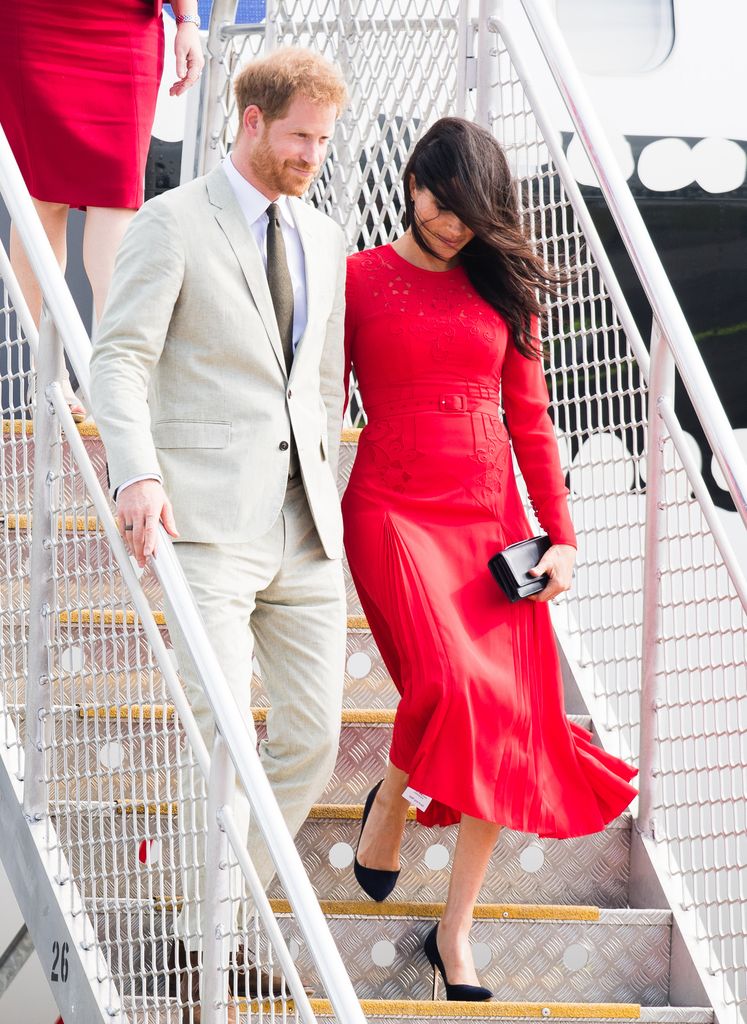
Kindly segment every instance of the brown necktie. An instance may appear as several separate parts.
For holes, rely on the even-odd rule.
[[[280,222],[280,212],[277,203],[271,203],[267,210],[268,218],[267,241],[267,276],[285,359],[287,371],[289,372],[293,361],[293,317],[294,307],[292,282],[287,262],[286,253]]]

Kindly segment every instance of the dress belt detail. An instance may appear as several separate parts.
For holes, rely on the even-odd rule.
[[[449,392],[433,393],[429,396],[408,396],[404,395],[400,398],[364,405],[365,410],[369,418],[373,417],[377,418],[389,415],[405,415],[417,412],[434,412],[463,414],[484,413],[494,416],[498,416],[499,395],[497,391],[490,395],[477,396],[462,392]]]

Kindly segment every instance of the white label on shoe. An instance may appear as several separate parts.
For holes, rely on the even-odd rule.
[[[419,810],[423,812],[426,810],[432,801],[432,798],[409,787],[407,787],[402,794],[404,799],[405,799]]]

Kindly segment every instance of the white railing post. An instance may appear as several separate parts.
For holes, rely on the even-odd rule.
[[[42,313],[37,360],[37,401],[34,420],[34,451],[33,518],[31,525],[29,630],[25,702],[26,706],[26,733],[24,753],[24,812],[31,820],[40,820],[48,811],[46,758],[48,717],[51,701],[49,678],[49,646],[54,618],[54,552],[52,534],[53,495],[58,479],[53,452],[54,442],[59,433],[55,411],[48,394],[49,387],[63,374],[63,345],[45,305]]]
[[[666,567],[661,562],[663,548],[660,542],[665,533],[667,509],[662,499],[665,467],[665,448],[668,436],[660,411],[663,401],[674,401],[675,360],[658,323],[654,318],[651,339],[648,408],[648,437],[646,493],[645,548],[644,553],[640,715],[639,802],[637,828],[644,835],[654,838],[654,809],[658,776],[657,761],[657,714],[660,698],[659,693],[660,675],[663,659],[661,621],[661,576]]]
[[[491,132],[492,124],[497,112],[490,106],[494,99],[493,85],[497,83],[498,55],[495,35],[490,26],[491,20],[500,17],[502,0],[479,0],[477,62],[477,89],[476,122]]]
[[[234,23],[238,0],[213,0],[206,44],[206,64],[200,87],[199,109],[197,115],[197,136],[194,147],[194,164],[192,177],[202,176],[218,164],[220,155],[218,147],[220,132],[216,126],[222,125],[222,114],[219,106],[218,99],[226,78],[226,71],[224,66],[222,30],[223,25]],[[186,177],[183,168],[182,181]]]
[[[231,804],[235,790],[235,769],[223,737],[216,731],[211,758],[207,796],[206,878],[204,898],[203,966],[201,1000],[203,1024],[225,1024],[227,1013],[225,1002],[227,994],[227,948],[234,926],[230,896],[230,868],[228,840],[220,819],[222,809]]]
[[[277,44],[277,24],[279,17],[276,0],[266,0],[265,17],[265,51],[269,52],[275,48]]]
[[[474,45],[472,16],[471,18],[472,0],[460,0],[458,11],[458,41],[456,114],[460,117],[467,117],[467,96],[470,89],[475,87],[475,82],[470,70],[477,60],[473,52]]]

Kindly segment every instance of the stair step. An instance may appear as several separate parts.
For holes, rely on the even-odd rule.
[[[497,899],[511,903],[573,904],[590,903],[609,908],[626,907],[628,895],[631,816],[625,813],[598,834],[569,840],[546,840],[506,829],[501,836],[491,859],[482,892],[484,899]],[[296,838],[297,847],[319,898],[338,900],[358,899],[362,893],[353,875],[352,864],[359,834],[362,806],[333,805],[316,805]],[[405,827],[401,859],[402,869],[395,892],[397,899],[437,902],[446,898],[457,832],[456,828],[425,828],[410,820]],[[281,895],[279,883],[275,882],[270,895]]]
[[[606,910],[597,908],[489,906],[478,906],[471,932],[472,951],[481,982],[491,988],[500,1002],[633,1003],[650,1006],[667,1006],[672,915],[668,911]],[[423,940],[442,912],[443,904],[322,903],[322,907],[359,999],[426,1000],[431,996],[432,972],[422,950]],[[101,936],[113,958],[130,957],[126,972],[131,977],[140,977],[139,957],[145,948],[160,958],[173,929],[180,902],[137,900],[123,885],[121,898],[108,900],[108,934]],[[312,958],[285,901],[272,902],[300,975],[318,987],[314,995],[322,996]],[[143,940],[123,947],[118,937],[135,936]],[[146,971],[151,979],[163,967],[156,962]]]
[[[497,1002],[476,1003],[402,1000],[361,1000],[361,1007],[367,1019],[378,1024],[400,1024],[407,1021],[416,1021],[420,1024],[440,1024],[447,1022],[539,1020],[551,1019],[580,1022],[595,1021],[635,1021],[641,1024],[713,1024],[714,1016],[711,1008],[655,1006],[651,1007],[628,1003]],[[181,1024],[181,1012],[174,1001],[148,999],[148,1008],[142,1007],[142,1000],[124,999],[123,1006],[133,1024]],[[286,1003],[265,1001],[262,1005],[262,1012],[269,1017],[273,1009],[278,1020],[291,1019],[295,1011],[295,1002],[289,999]],[[328,1000],[311,998],[310,1002],[313,1012],[319,1021],[339,1022]],[[241,1000],[236,1005],[239,1011],[239,1024],[250,1024],[259,1018],[259,1003]]]
[[[98,676],[103,672],[109,680],[126,673],[122,666],[128,662],[147,666],[153,657],[141,628],[134,627],[138,617],[132,609],[83,608],[59,609],[57,622],[59,627],[56,648],[58,662],[55,668],[64,687],[66,675],[76,674],[75,688],[82,700],[86,692],[84,681],[101,691],[102,683]],[[346,670],[343,703],[347,709],[394,709],[399,701],[399,695],[384,665],[374,640],[362,616],[349,616],[346,646]],[[21,639],[28,627],[28,611],[9,609],[5,614],[7,665],[14,665],[12,649],[15,645],[15,664],[24,664]],[[253,684],[253,700],[259,706],[267,708],[269,701],[262,685],[261,671],[256,663]],[[18,678],[13,691],[11,679],[5,682],[6,692],[13,695],[13,701],[23,700],[23,680]],[[167,644],[169,640],[163,611],[155,611],[154,617]],[[116,700],[116,686],[109,695]],[[133,686],[128,693],[138,693]]]
[[[75,566],[78,572],[94,574],[96,570],[111,570],[111,554],[104,535],[104,528],[99,518],[92,514],[87,516],[79,515],[58,516],[57,525],[61,535],[56,542],[57,549],[58,571],[62,574],[68,573],[68,566]],[[33,523],[33,517],[26,514],[0,513],[0,522],[10,534],[16,534],[16,540],[8,554],[8,576],[26,575],[19,570],[27,567],[30,553],[30,529]],[[346,558],[342,557],[348,610],[352,616],[361,616],[360,602],[351,577]],[[152,604],[161,607],[163,603],[159,585],[152,572],[146,571],[140,579],[141,586],[145,587]]]
[[[351,712],[347,710],[343,713],[343,722],[340,746],[333,775],[321,799],[325,803],[356,803],[362,800],[375,783],[381,779],[385,771],[392,734],[392,727],[395,713],[394,709],[361,709]],[[590,725],[589,716],[574,716],[573,720],[579,724]],[[264,724],[259,720],[256,728],[261,739],[265,734]]]
[[[668,994],[671,917],[669,911],[608,910],[591,907],[504,905],[478,905],[472,930],[473,952],[482,982],[495,992],[497,998],[513,1001],[626,1002],[665,1005]],[[442,904],[376,904],[371,902],[333,903],[324,901],[322,907],[360,998],[426,999],[431,989],[430,969],[422,952],[423,940],[442,910]],[[284,902],[273,903],[302,976],[314,978],[313,961],[298,937],[297,928]]]
[[[628,1020],[643,1022],[647,1024],[712,1024],[714,1017],[712,1010],[698,1007],[644,1007],[630,1003],[571,1003],[539,1002],[531,1003],[490,1001],[486,1003],[472,1003],[437,1001],[412,1001],[362,1000],[361,1006],[368,1019],[381,1024],[398,1024],[402,1021],[413,1020],[425,1024],[438,1024],[443,1021],[456,1021],[557,1019],[572,1021],[605,1021]],[[329,1002],[314,999],[311,1004],[320,1020],[334,1019]]]
[[[53,810],[62,844],[67,848],[78,876],[82,857],[85,876],[94,879],[85,892],[96,899],[112,896],[126,883],[132,894],[170,900],[179,898],[181,887],[179,844],[178,803],[167,796],[174,791],[174,779],[165,771],[135,774],[137,792],[127,800],[118,774],[84,780],[75,775],[69,789],[59,782]],[[482,898],[499,899],[508,904],[591,904],[607,907],[624,907],[627,899],[631,817],[625,813],[600,834],[569,840],[545,840],[505,829],[489,863]],[[317,895],[328,900],[355,901],[362,896],[351,867],[359,830],[362,805],[315,805],[295,841]],[[403,867],[395,894],[400,900],[436,903],[446,898],[457,828],[427,829],[413,822],[414,810],[405,828],[402,855]],[[279,897],[283,891],[276,880],[269,895]],[[88,864],[93,850],[98,864]],[[75,788],[81,795],[76,803]]]
[[[138,774],[175,764],[175,745],[180,734],[174,706],[168,703],[55,705],[49,716],[53,724],[51,757],[64,759],[64,776],[73,782],[76,775],[85,785],[100,777],[106,787],[113,784],[112,770],[131,771],[138,793],[129,794],[126,786],[115,791],[118,796],[144,796]],[[382,776],[385,770],[395,714],[393,709],[345,709],[342,714],[341,740],[335,769],[321,800],[325,804],[356,805]],[[268,708],[254,707],[253,712],[259,740],[265,737]],[[587,727],[591,724],[588,716],[571,716],[572,720]],[[85,799],[95,798],[84,784]],[[52,765],[51,778],[61,777]],[[171,785],[175,792],[175,778]]]

